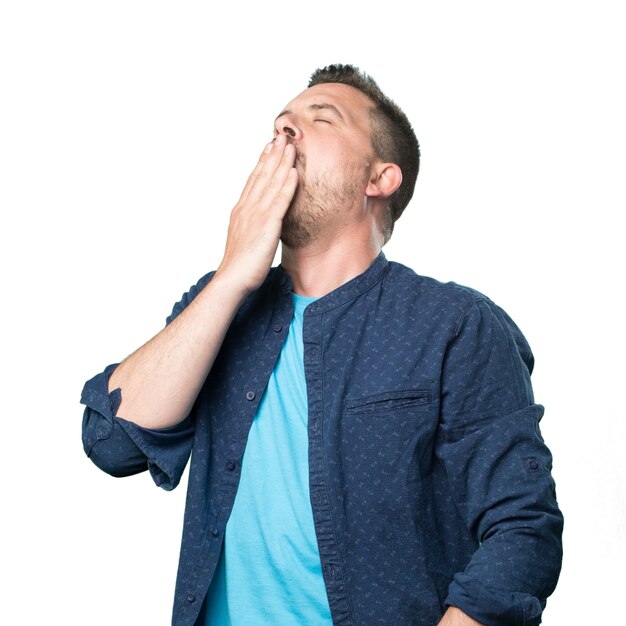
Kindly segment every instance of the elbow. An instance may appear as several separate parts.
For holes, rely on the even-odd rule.
[[[147,470],[147,464],[146,459],[120,455],[117,451],[112,450],[101,442],[97,442],[91,449],[88,456],[91,460],[99,469],[112,476],[119,478],[133,475]]]
[[[87,407],[84,414],[82,432],[83,448],[86,454],[97,467],[108,474],[115,477],[124,477],[136,474],[147,470],[147,460],[145,456],[134,443],[115,419],[111,422],[101,415]]]

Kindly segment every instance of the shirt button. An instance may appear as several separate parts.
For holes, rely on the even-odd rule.
[[[279,333],[282,329],[282,325],[279,323],[275,323],[273,326],[273,331],[277,333]]]
[[[539,465],[536,459],[530,459],[528,462],[528,466],[531,470],[535,470],[539,468]]]
[[[236,465],[235,464],[232,460],[228,460],[226,464],[226,468],[228,471],[232,471],[234,470]]]
[[[193,603],[195,600],[195,595],[191,592],[187,594],[187,601],[191,603]]]
[[[214,537],[218,537],[219,535],[219,530],[216,528],[212,528],[211,531],[211,535]]]
[[[250,401],[254,400],[255,399],[255,395],[254,391],[248,391],[246,394],[246,399]]]

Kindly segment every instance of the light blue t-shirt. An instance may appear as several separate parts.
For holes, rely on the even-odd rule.
[[[295,311],[285,342],[250,430],[242,462],[242,473],[232,512],[226,527],[224,545],[215,576],[208,593],[204,623],[201,617],[197,622],[206,626],[300,626],[304,624],[331,625],[332,621],[322,574],[309,494],[308,437],[307,425],[308,417],[307,394],[303,358],[303,309],[316,299],[293,294]]]

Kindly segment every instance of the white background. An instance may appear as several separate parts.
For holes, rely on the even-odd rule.
[[[84,457],[80,439],[82,407],[77,403],[83,382],[140,345],[160,329],[175,300],[221,259],[229,212],[270,133],[274,116],[303,88],[316,66],[348,61],[365,69],[407,111],[422,145],[423,160],[415,195],[385,251],[388,258],[411,266],[419,273],[468,284],[484,292],[509,312],[530,340],[537,362],[533,378],[537,400],[548,408],[541,427],[554,455],[558,498],[566,517],[565,556],[561,580],[544,616],[546,626],[616,623],[621,610],[626,529],[623,378],[623,232],[625,151],[624,28],[617,2],[369,2],[362,0],[305,3],[270,1],[263,4],[117,0],[35,2],[5,1],[0,10],[0,171],[2,299],[2,523],[0,621],[4,624],[164,625],[169,623],[182,523],[186,476],[178,489],[168,494],[154,487],[146,474],[121,480],[104,475]]]

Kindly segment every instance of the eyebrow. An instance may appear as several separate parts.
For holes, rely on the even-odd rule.
[[[336,106],[332,104],[328,103],[319,103],[317,104],[312,104],[307,107],[308,110],[312,111],[327,110],[333,112],[337,117],[343,121],[344,117]],[[276,118],[276,120],[285,115],[291,114],[293,112],[285,108]]]

